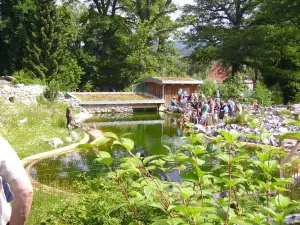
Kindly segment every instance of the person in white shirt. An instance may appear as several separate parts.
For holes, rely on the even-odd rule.
[[[3,179],[8,183],[12,192],[14,196],[12,203],[12,208],[7,201],[2,185],[0,185],[0,225],[5,225],[9,223],[9,225],[25,225],[27,219],[30,211],[32,201],[33,193],[33,189],[30,181],[21,161],[13,149],[7,141],[0,135],[0,182]]]

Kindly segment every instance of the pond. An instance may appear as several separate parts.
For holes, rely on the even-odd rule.
[[[177,123],[178,116],[174,115],[169,115],[161,113],[154,113],[136,112],[132,116],[120,118],[106,117],[95,117],[85,122],[87,124],[98,127],[102,132],[113,132],[119,136],[121,135],[128,134],[135,144],[135,151],[140,150],[144,150],[148,156],[149,155],[168,154],[167,150],[164,145],[171,147],[172,151],[180,150],[180,144],[184,143],[181,137],[182,135],[182,130]],[[39,182],[45,184],[52,186],[69,189],[73,182],[82,180],[83,176],[89,178],[95,178],[100,172],[104,172],[108,169],[103,165],[97,162],[95,153],[83,150],[76,151],[42,160],[37,163],[32,167],[31,172],[32,177]],[[118,166],[118,159],[126,155],[126,151],[121,146],[115,146],[111,151],[111,153],[115,159],[114,167]],[[173,180],[179,181],[180,179],[176,171],[172,171],[168,175]]]

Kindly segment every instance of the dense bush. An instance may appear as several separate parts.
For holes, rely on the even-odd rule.
[[[39,217],[40,225],[64,224],[89,225],[114,225],[129,224],[135,220],[130,207],[126,202],[126,200],[119,186],[114,182],[108,179],[98,178],[100,179],[89,180],[76,184],[77,192],[76,196],[68,198],[67,200],[53,207],[50,212],[46,212],[41,206]],[[139,212],[139,219],[145,224],[150,224],[154,218],[162,214],[161,210],[153,208],[149,206],[141,206],[138,208]],[[137,191],[141,191],[141,188],[136,186],[132,186],[132,183],[138,178],[127,176],[122,179],[123,185],[128,191],[130,196],[134,196]]]
[[[272,93],[271,98],[272,104],[276,104],[278,105],[283,104],[284,100],[283,93],[281,88],[278,82],[277,84],[270,87],[271,95]]]
[[[120,138],[109,132],[94,144],[85,144],[78,147],[97,151],[99,162],[107,167],[109,172],[100,174],[104,179],[95,180],[82,187],[79,196],[53,209],[51,215],[45,215],[41,224],[119,224],[140,224],[167,225],[174,224],[178,225],[189,224],[235,224],[268,225],[272,219],[273,224],[281,225],[285,224],[285,217],[290,214],[299,210],[300,203],[292,200],[282,194],[287,191],[286,185],[294,183],[294,179],[289,177],[279,177],[278,173],[291,168],[298,161],[281,164],[279,159],[285,156],[286,152],[270,147],[254,147],[254,151],[247,151],[246,145],[237,141],[241,133],[221,131],[222,135],[214,138],[209,143],[205,137],[198,133],[185,137],[187,143],[180,146],[185,150],[174,151],[170,149],[170,155],[159,155],[151,156],[141,159],[139,155],[135,155],[131,152],[134,147],[134,142],[126,138]],[[106,144],[119,145],[125,148],[130,156],[122,158],[119,167],[114,171],[112,164],[114,160],[108,151],[103,151]],[[181,182],[172,182],[167,173],[175,170],[180,171]],[[257,135],[249,134],[251,138],[263,140],[271,134],[265,134]],[[263,126],[257,121],[252,121],[248,123],[253,127],[263,130]],[[281,138],[292,137],[300,134],[285,134]],[[162,180],[161,176],[166,177],[167,181]]]
[[[255,86],[254,93],[254,98],[257,99],[258,103],[263,106],[271,105],[272,103],[272,93],[263,82],[264,81],[258,81]]]
[[[36,78],[29,73],[24,70],[20,70],[12,74],[13,78],[14,78],[13,82],[17,84],[45,84],[44,82],[39,79]]]
[[[51,102],[55,101],[59,95],[59,91],[57,89],[54,85],[49,85],[51,86],[46,87],[43,93],[43,96],[48,100]]]
[[[225,80],[223,84],[220,84],[220,89],[222,98],[226,100],[227,100],[234,97],[238,98],[241,102],[244,102],[246,100],[245,97],[246,95],[249,91],[248,87],[245,83],[244,81],[245,79],[244,74],[240,73],[237,73],[233,79],[232,79],[229,78]]]

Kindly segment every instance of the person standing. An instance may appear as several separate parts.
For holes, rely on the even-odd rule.
[[[66,114],[67,124],[67,128],[69,128],[70,127],[73,120],[72,105],[69,105],[66,110]]]
[[[13,194],[12,207],[11,207],[5,194],[4,186],[0,185],[0,217],[1,225],[25,225],[27,219],[30,211],[32,201],[33,193],[33,189],[29,178],[25,170],[21,161],[13,149],[7,141],[0,135],[1,154],[0,152],[0,179],[1,185],[3,180],[9,184],[10,189]]]

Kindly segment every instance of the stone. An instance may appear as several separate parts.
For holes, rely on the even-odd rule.
[[[235,130],[237,130],[238,125],[234,124],[231,124],[231,128]]]
[[[279,127],[278,131],[283,134],[286,133],[288,133],[289,132],[287,128],[285,127]]]
[[[238,140],[241,142],[246,142],[247,140],[247,138],[245,136],[241,135]]]
[[[74,131],[72,131],[70,135],[70,136],[72,139],[72,140],[76,142],[77,141],[79,141],[79,137],[77,133]]]
[[[271,143],[271,141],[267,139],[266,139],[261,142],[265,145],[270,145]]]
[[[22,125],[27,123],[28,122],[28,118],[24,118],[24,119],[18,121],[20,125],[21,123]]]
[[[62,140],[59,138],[54,138],[48,141],[50,142],[48,142],[52,147],[56,148],[64,144]]]
[[[252,132],[251,131],[251,128],[245,128],[243,131],[243,132],[248,133]]]

